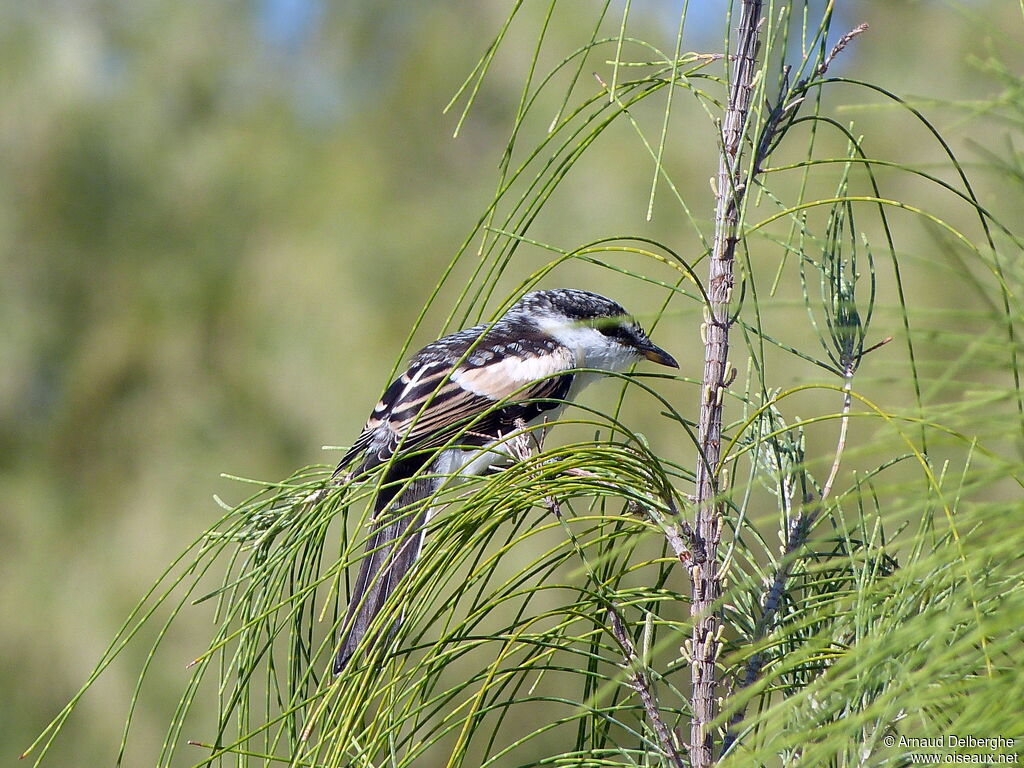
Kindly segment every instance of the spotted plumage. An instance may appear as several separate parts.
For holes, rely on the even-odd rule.
[[[620,304],[598,295],[572,288],[527,293],[499,320],[451,334],[427,345],[412,358],[406,371],[388,387],[359,436],[340,463],[336,475],[347,470],[356,475],[386,464],[387,468],[375,501],[373,527],[352,594],[333,671],[340,673],[371,628],[371,623],[403,576],[412,568],[422,546],[423,528],[432,510],[420,508],[415,514],[402,514],[402,509],[435,493],[447,475],[478,475],[503,457],[499,446],[520,426],[554,417],[597,374],[580,370],[619,371],[644,358],[678,368],[671,356],[655,346]]]

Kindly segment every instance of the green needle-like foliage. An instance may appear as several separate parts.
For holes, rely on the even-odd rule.
[[[517,462],[486,477],[446,483],[426,504],[435,508],[420,561],[375,621],[384,631],[335,679],[331,666],[350,588],[369,532],[368,517],[382,472],[332,483],[330,465],[308,467],[277,483],[250,481],[255,493],[197,538],[139,603],[81,690],[29,752],[38,763],[84,693],[145,627],[160,626],[132,701],[121,750],[132,736],[132,714],[167,628],[185,611],[207,610],[212,620],[171,717],[156,765],[427,766],[663,766],[686,764],[690,717],[690,597],[687,576],[697,557],[690,534],[699,384],[699,337],[713,195],[695,196],[675,177],[681,144],[702,141],[710,175],[732,63],[718,51],[687,52],[688,8],[684,2],[667,44],[632,35],[632,2],[571,8],[551,2],[537,10],[517,1],[450,105],[465,131],[512,34],[535,39],[493,196],[438,281],[407,341],[493,317],[537,284],[604,281],[610,295],[645,297],[639,316],[668,349],[690,349],[682,376],[638,370],[616,378],[619,399],[598,408],[579,403]],[[1020,311],[1024,280],[1020,225],[978,194],[963,162],[922,109],[841,67],[845,56],[872,32],[837,45],[833,3],[765,4],[758,74],[738,162],[745,178],[731,306],[732,381],[727,392],[719,490],[724,516],[718,693],[723,699],[715,733],[722,765],[904,766],[912,759],[902,737],[1003,737],[1017,741],[980,754],[1021,754],[1024,740],[1024,559]],[[544,228],[546,206],[586,165],[590,148],[613,141],[651,172],[635,211],[672,223],[662,234],[612,232],[576,243],[553,243]],[[900,128],[938,149],[944,167],[918,167],[912,157],[873,156],[876,144],[836,104],[862,99],[897,116]],[[1024,90],[1010,68],[987,63],[1007,89],[1003,102],[972,108],[969,121],[997,111],[1017,133],[1024,124]],[[935,307],[908,276],[941,274],[981,303]],[[1019,199],[1024,190],[1024,156],[987,147],[978,150]],[[574,49],[549,51],[548,25],[571,16],[580,40]],[[424,325],[434,306],[446,309],[441,327]],[[659,425],[656,439],[637,432],[640,423]],[[600,184],[616,184],[615,169],[601,169]],[[198,717],[212,700],[217,718]]]

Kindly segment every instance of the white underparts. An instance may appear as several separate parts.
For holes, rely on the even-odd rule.
[[[458,483],[458,479],[483,475],[494,467],[500,467],[512,463],[514,459],[507,447],[509,441],[519,432],[510,432],[509,434],[480,448],[472,449],[446,449],[439,454],[432,465],[431,474],[451,476],[447,483]],[[547,411],[525,425],[530,433],[539,436],[540,424],[556,422],[560,418],[565,405]]]

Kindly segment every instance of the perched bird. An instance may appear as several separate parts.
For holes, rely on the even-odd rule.
[[[357,440],[341,461],[334,475],[340,475],[360,454],[364,457],[352,473],[359,474],[388,463],[374,506],[371,535],[352,591],[333,670],[340,674],[370,629],[371,623],[417,559],[431,511],[423,504],[411,511],[404,508],[430,498],[450,475],[475,476],[510,458],[501,449],[511,435],[544,419],[553,419],[584,386],[604,372],[620,371],[643,359],[678,368],[675,359],[654,344],[620,304],[596,294],[573,288],[528,292],[496,322],[466,329],[428,344],[413,357],[406,371],[388,387]]]

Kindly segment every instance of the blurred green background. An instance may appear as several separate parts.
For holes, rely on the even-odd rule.
[[[0,3],[0,321],[0,605],[1,686],[10,692],[0,726],[0,757],[13,760],[77,689],[136,600],[186,544],[221,514],[211,495],[238,502],[249,491],[218,473],[276,480],[304,464],[332,461],[320,446],[351,441],[396,361],[403,341],[443,269],[490,201],[544,6],[529,8],[501,51],[457,140],[452,137],[459,113],[441,113],[508,13],[508,2],[330,2],[326,0],[18,2]],[[963,3],[860,0],[841,4],[839,30],[867,20],[872,29],[851,46],[833,73],[874,81],[925,109],[962,158],[984,203],[1009,221],[1020,221],[1020,182],[987,166],[1021,131],[1011,107],[1020,90],[991,64],[995,55],[1012,74],[1021,72],[1021,8],[1011,0]],[[701,249],[662,185],[651,222],[644,221],[653,164],[625,122],[599,143],[550,202],[532,235],[569,249],[596,237],[627,232],[659,238],[685,255]],[[142,643],[101,678],[57,744],[54,765],[101,765],[111,759],[146,645]],[[837,119],[854,123],[874,155],[938,169],[942,149],[898,112],[862,90],[832,95]],[[711,123],[696,104],[681,105],[664,163],[707,233],[713,202],[707,181],[715,169]],[[143,753],[149,755],[187,678],[183,664],[205,645],[206,613],[186,611],[170,653],[162,654],[136,726]],[[934,233],[912,221],[899,238],[914,302],[938,328],[943,307],[984,307],[986,300],[928,265],[939,246]],[[563,270],[545,284],[574,284],[608,293],[643,315],[662,294],[580,265]],[[580,2],[558,8],[542,59],[549,66],[586,40],[595,10]],[[684,376],[700,376],[692,357],[700,312],[680,306],[654,336],[683,361]],[[679,4],[634,1],[633,33],[672,50]],[[683,50],[720,51],[723,3],[692,4]],[[970,222],[972,211],[894,174],[885,193],[937,208],[952,221]],[[457,276],[443,289],[415,341],[424,343],[439,331],[459,286]],[[511,289],[550,255],[523,247],[506,283]],[[921,359],[939,367],[957,351],[939,336]],[[640,413],[632,419],[657,443],[658,420]],[[586,96],[598,87],[586,70],[577,88]],[[692,465],[692,448],[682,445],[673,457]],[[539,119],[526,145],[540,141],[544,127]]]

